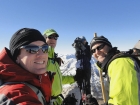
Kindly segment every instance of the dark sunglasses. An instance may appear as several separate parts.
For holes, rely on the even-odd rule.
[[[96,48],[91,50],[91,53],[95,53],[97,48],[97,50],[99,50],[103,49],[105,45],[106,44],[102,44],[100,45]]]
[[[53,39],[57,40],[59,38],[56,36],[50,36],[52,35],[49,36],[46,38]]]
[[[22,46],[19,48],[24,48],[26,51],[32,54],[34,54],[38,52],[40,48],[41,49],[42,49],[43,54],[44,53],[48,53],[48,45],[39,46],[33,45],[24,45],[26,46]]]

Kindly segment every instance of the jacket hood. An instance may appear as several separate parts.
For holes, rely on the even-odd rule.
[[[118,47],[113,47],[108,53],[103,62],[101,63],[97,61],[98,68],[99,66],[103,72],[107,73],[107,71],[106,67],[108,63],[114,55],[118,54],[119,53],[121,52],[116,48]]]
[[[12,81],[23,81],[21,82],[26,81],[30,81],[38,75],[33,74],[26,70],[22,68],[11,59],[10,51],[6,48],[5,49],[4,48],[0,54],[0,79],[1,79],[6,82],[9,81],[7,82]]]

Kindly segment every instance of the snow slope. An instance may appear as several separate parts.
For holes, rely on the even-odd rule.
[[[98,99],[102,99],[102,94],[100,82],[99,73],[96,67],[95,66],[95,62],[96,62],[93,57],[91,60],[91,71],[92,69],[91,74],[92,74],[91,79],[91,91],[93,96]],[[68,54],[66,55],[59,55],[57,56],[61,57],[64,62],[64,64],[62,64],[60,68],[62,73],[62,75],[75,75],[76,71],[75,72],[76,68],[76,62],[77,62],[74,54]],[[68,84],[63,86],[63,94],[65,98],[68,94],[74,93],[77,100],[78,100],[77,105],[79,105],[79,101],[81,98],[80,90],[79,89],[77,85],[77,83],[73,83],[75,84],[70,84],[72,85]]]

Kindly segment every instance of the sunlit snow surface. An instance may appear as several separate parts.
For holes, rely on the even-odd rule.
[[[91,89],[92,95],[96,98],[102,98],[102,94],[100,82],[99,73],[95,65],[95,61],[93,57],[91,60],[91,71],[92,69],[91,74],[92,74],[91,77]],[[64,62],[64,64],[62,64],[60,68],[62,73],[62,75],[75,75],[76,71],[75,72],[76,68],[76,63],[77,61],[74,54],[68,54],[66,55],[59,55],[57,56],[61,57]],[[65,97],[69,94],[74,93],[76,98],[77,99],[78,99],[77,105],[79,105],[79,101],[81,98],[81,94],[79,89],[77,85],[77,83],[72,83],[74,84],[69,85],[71,84],[63,85],[63,94]]]

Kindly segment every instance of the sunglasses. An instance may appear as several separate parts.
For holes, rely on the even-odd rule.
[[[91,50],[91,53],[95,53],[97,48],[97,50],[99,50],[103,49],[105,45],[106,44],[102,44],[100,45],[96,48]]]
[[[32,54],[36,54],[39,50],[40,49],[41,49],[43,53],[48,53],[48,45],[39,46],[33,45],[24,45],[26,46],[22,46],[19,48],[23,48],[28,52]]]
[[[56,36],[50,36],[52,35],[49,36],[46,38],[53,39],[57,40],[59,38]]]

